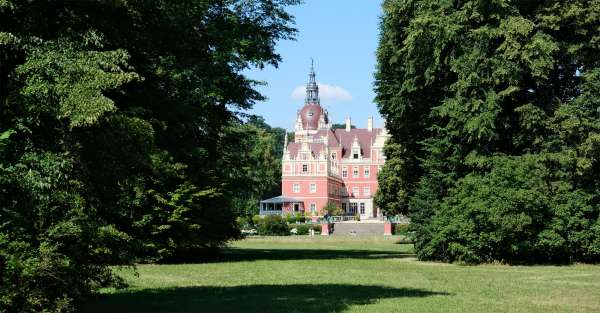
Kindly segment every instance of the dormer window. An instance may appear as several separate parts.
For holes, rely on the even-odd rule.
[[[353,157],[353,159],[359,159],[360,154],[360,150],[358,149],[353,149],[352,153]]]
[[[308,173],[308,166],[307,164],[303,164],[302,167],[302,172],[306,173],[307,171]]]

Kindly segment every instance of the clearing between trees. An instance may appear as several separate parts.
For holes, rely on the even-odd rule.
[[[141,265],[137,267],[138,277],[129,268],[117,271],[131,285],[125,290],[104,289],[99,297],[84,305],[84,312],[143,312],[148,313],[173,312],[425,312],[600,312],[600,266],[578,264],[567,266],[510,266],[495,264],[472,266],[416,261],[411,244],[399,244],[400,237],[320,237],[298,236],[294,237],[257,237],[235,242],[229,246],[219,260],[200,264],[168,265]]]

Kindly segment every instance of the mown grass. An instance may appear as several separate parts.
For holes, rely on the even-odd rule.
[[[396,244],[397,238],[290,237],[286,238],[252,238],[232,244],[219,259],[209,263],[180,265],[142,265],[137,268],[139,276],[127,268],[119,271],[131,286],[124,290],[105,289],[97,298],[87,302],[83,312],[144,312],[148,313],[173,312],[440,312],[600,312],[600,266],[588,265],[554,266],[517,266],[495,265],[466,266],[417,261],[412,254],[412,246],[405,244]]]

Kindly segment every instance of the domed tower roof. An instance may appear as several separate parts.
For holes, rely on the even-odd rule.
[[[300,109],[299,115],[302,121],[302,126],[304,130],[315,130],[319,129],[319,123],[322,118],[325,123],[328,123],[327,117],[326,113],[320,105],[320,100],[318,92],[318,86],[316,82],[314,68],[314,64],[311,60],[311,68],[309,74],[309,81],[306,87],[306,91],[305,104],[301,110]]]
[[[305,104],[303,108],[301,109],[300,114],[301,120],[302,118],[303,129],[308,130],[317,130],[319,125],[319,121],[323,113],[323,109],[319,104]]]

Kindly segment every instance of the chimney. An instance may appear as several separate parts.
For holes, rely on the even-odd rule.
[[[351,119],[350,117],[346,117],[345,124],[345,128],[346,132],[350,132],[351,128]]]
[[[368,119],[367,124],[367,128],[370,133],[373,129],[373,118],[371,115]]]

